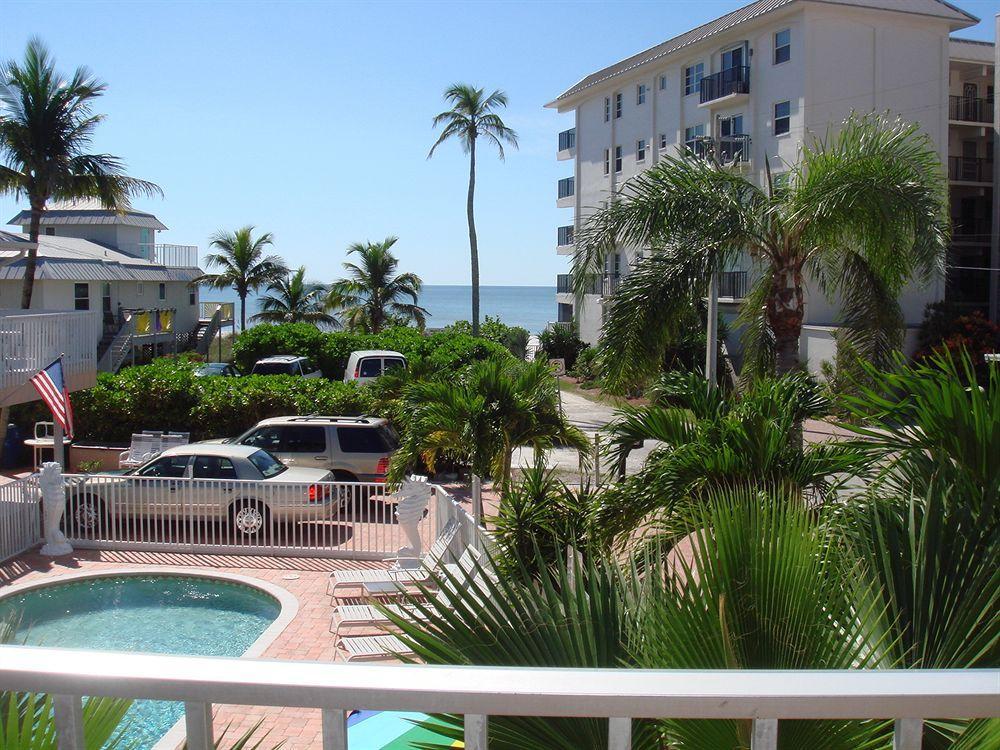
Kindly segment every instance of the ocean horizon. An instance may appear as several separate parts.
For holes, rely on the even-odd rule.
[[[480,290],[480,313],[483,320],[488,316],[497,317],[507,325],[525,327],[530,333],[537,334],[544,330],[548,322],[556,319],[556,288],[552,286],[519,286],[481,285]],[[458,321],[471,319],[471,285],[424,285],[418,303],[429,311],[427,327],[433,329],[445,327]],[[233,289],[220,290],[202,286],[200,297],[202,301],[239,302]],[[247,302],[247,318],[260,311],[259,298],[261,294],[250,296]]]

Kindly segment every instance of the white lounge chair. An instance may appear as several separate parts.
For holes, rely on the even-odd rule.
[[[337,571],[330,574],[327,593],[335,597],[339,588],[346,587],[360,587],[369,582],[401,582],[426,581],[429,576],[429,569],[434,569],[438,567],[459,530],[459,523],[453,520],[447,524],[430,549],[421,560],[422,565],[418,568],[360,569]]]
[[[339,648],[344,652],[345,661],[349,662],[355,659],[379,659],[397,655],[409,655],[413,653],[400,639],[393,635],[378,635],[376,636],[357,636],[340,638],[337,643]]]
[[[141,465],[154,456],[159,450],[159,439],[151,435],[143,433],[144,434],[133,434],[130,448],[120,454],[119,459],[119,468],[134,468]]]

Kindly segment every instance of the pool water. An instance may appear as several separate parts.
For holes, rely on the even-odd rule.
[[[19,618],[14,641],[38,646],[240,657],[278,616],[281,608],[277,600],[262,591],[237,583],[200,577],[159,575],[126,575],[83,579],[31,590],[0,600],[0,620],[10,617]],[[136,701],[126,716],[126,745],[141,749],[150,749],[183,714],[182,702]]]

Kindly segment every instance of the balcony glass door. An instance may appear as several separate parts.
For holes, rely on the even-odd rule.
[[[722,70],[725,71],[744,67],[744,48],[742,45],[738,47],[722,53]]]

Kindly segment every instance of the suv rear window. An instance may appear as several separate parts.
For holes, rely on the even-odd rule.
[[[359,377],[378,377],[382,374],[381,359],[379,358],[366,358],[361,361],[359,369]]]
[[[326,428],[322,426],[308,425],[300,425],[288,425],[284,427],[284,436],[281,451],[293,453],[311,453],[318,454],[326,452]]]
[[[337,426],[338,442],[342,453],[386,453],[394,449],[388,445],[382,429],[371,427],[363,427]]]
[[[387,373],[394,369],[400,368],[405,369],[406,365],[405,359],[397,358],[384,358],[383,363],[384,373]]]
[[[281,363],[276,362],[272,363],[255,363],[251,374],[256,375],[299,375],[299,367],[297,362],[287,363]]]

